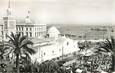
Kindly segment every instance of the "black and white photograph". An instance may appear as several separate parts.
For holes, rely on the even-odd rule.
[[[0,0],[0,73],[115,73],[115,0]]]

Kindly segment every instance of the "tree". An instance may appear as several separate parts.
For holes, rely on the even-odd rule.
[[[1,64],[4,57],[3,54],[4,56],[4,50],[5,52],[3,44],[0,44],[0,54]]]
[[[1,43],[0,44],[0,54],[1,64],[3,59],[4,59],[4,55],[6,54],[6,50],[10,48],[7,47],[7,44]]]
[[[83,42],[78,42],[78,46],[81,52],[82,51],[85,49],[85,43]]]
[[[33,42],[27,39],[29,38],[26,36],[21,36],[21,34],[19,33],[16,34],[12,33],[11,34],[9,37],[8,35],[9,39],[10,53],[14,53],[14,54],[16,57],[16,65],[17,73],[20,73],[19,68],[19,61],[21,57],[22,54],[25,54],[26,51],[26,54],[33,54],[36,52],[30,47],[29,46],[29,45],[33,45]]]
[[[100,43],[100,45],[98,49],[98,52],[110,52],[112,56],[112,70],[115,71],[115,39],[111,36],[110,40],[108,39],[106,39],[106,41]]]
[[[46,62],[42,62],[39,66],[39,73],[55,73],[59,68],[58,64],[56,62],[52,61],[44,61]]]

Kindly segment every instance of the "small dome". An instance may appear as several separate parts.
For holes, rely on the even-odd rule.
[[[48,29],[48,34],[52,33],[59,34],[60,34],[59,30],[55,27],[54,26]]]
[[[48,31],[49,37],[58,38],[60,33],[58,29],[55,27],[51,27],[51,29],[50,27]]]

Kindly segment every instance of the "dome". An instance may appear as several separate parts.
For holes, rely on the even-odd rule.
[[[25,23],[31,23],[31,20],[28,18],[26,18],[25,21]]]
[[[54,26],[50,28],[49,29],[48,31],[49,37],[59,38],[58,37],[60,33],[59,30],[55,27]]]
[[[59,30],[55,27],[54,26],[50,28],[49,27],[48,34],[53,33],[60,34]]]

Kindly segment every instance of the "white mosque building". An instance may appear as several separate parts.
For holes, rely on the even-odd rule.
[[[65,55],[70,54],[79,50],[77,46],[77,42],[71,39],[64,36],[60,36],[60,32],[59,31],[56,27],[52,26],[54,27],[50,27],[48,30],[49,38],[47,38],[45,43],[43,44],[38,44],[34,47],[38,47],[35,49],[37,49],[37,53],[31,56],[32,60],[35,61],[42,62],[47,60],[51,60],[51,59],[59,57]]]

